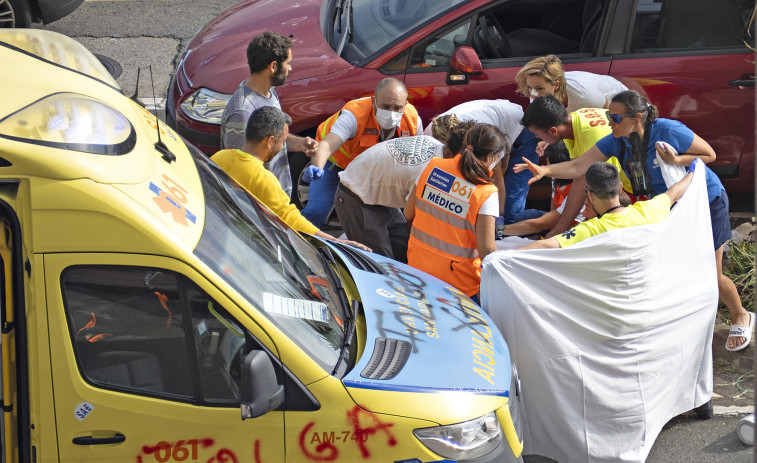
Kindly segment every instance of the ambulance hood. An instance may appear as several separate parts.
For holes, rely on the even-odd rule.
[[[451,286],[414,268],[379,255],[348,248],[349,257],[340,246],[340,252],[357,286],[366,320],[366,342],[364,351],[354,367],[342,380],[356,403],[377,413],[405,415],[409,400],[425,401],[430,393],[438,406],[440,394],[450,395],[458,405],[463,397],[483,396],[501,399],[509,395],[511,372],[510,354],[504,339],[487,314],[466,296]],[[403,400],[372,400],[376,391],[382,391],[381,397],[388,397],[387,392],[406,393]],[[478,403],[494,403],[489,400],[473,400]],[[429,410],[430,414],[438,416],[440,410]]]

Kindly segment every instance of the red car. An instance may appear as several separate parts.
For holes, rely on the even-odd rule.
[[[754,0],[294,0],[286,3],[270,0],[247,0],[225,11],[197,33],[182,56],[168,91],[166,113],[169,123],[188,140],[210,155],[218,148],[221,117],[225,103],[248,73],[245,50],[252,36],[264,30],[271,30],[293,38],[293,69],[286,84],[278,88],[284,110],[293,117],[292,132],[313,135],[315,127],[350,99],[371,94],[376,82],[389,75],[403,80],[425,123],[436,114],[464,101],[485,98],[504,98],[526,105],[528,100],[516,94],[515,74],[529,59],[551,53],[559,55],[567,69],[611,75],[632,88],[642,89],[659,108],[661,116],[680,120],[713,145],[718,157],[711,167],[721,176],[730,194],[754,193],[754,53],[748,48],[750,19],[755,7]],[[301,153],[291,153],[290,161],[295,184],[307,160]],[[300,199],[306,199],[306,189],[299,189]]]

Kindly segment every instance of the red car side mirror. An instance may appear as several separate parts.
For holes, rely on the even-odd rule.
[[[451,68],[458,72],[465,74],[474,74],[472,75],[480,74],[483,70],[481,62],[475,51],[471,47],[463,46],[456,49],[451,57],[450,64]]]

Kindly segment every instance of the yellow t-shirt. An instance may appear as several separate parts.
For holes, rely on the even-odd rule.
[[[605,214],[600,218],[593,218],[578,225],[555,237],[559,244],[563,248],[577,243],[588,238],[614,229],[630,227],[660,222],[668,215],[671,206],[669,197],[665,194],[661,194],[650,200],[637,202],[618,213]]]
[[[315,234],[319,229],[311,224],[290,201],[289,197],[284,191],[275,175],[265,168],[262,161],[249,154],[237,149],[220,150],[210,158],[232,178],[294,230],[299,232]]]
[[[582,155],[595,145],[597,141],[612,133],[607,117],[605,109],[597,108],[584,108],[569,114],[572,116],[572,126],[574,134],[574,140],[564,139],[564,142],[569,152],[571,159],[575,159]],[[621,181],[625,191],[629,192],[633,191],[629,180],[625,174],[617,158],[611,156],[606,162],[611,164],[618,168]]]

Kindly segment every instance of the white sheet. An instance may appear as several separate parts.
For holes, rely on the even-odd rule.
[[[504,335],[522,380],[525,454],[539,454],[564,462],[643,462],[665,422],[708,401],[712,393],[712,369],[711,344],[718,293],[704,170],[699,168],[686,194],[662,223],[610,231],[564,249],[495,252],[485,259],[482,273],[481,302]]]

